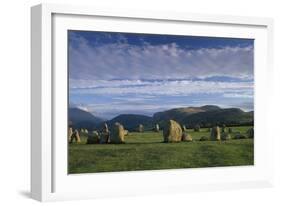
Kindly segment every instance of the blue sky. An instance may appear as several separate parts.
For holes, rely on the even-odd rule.
[[[254,85],[253,62],[254,41],[250,39],[243,39],[183,36],[100,32],[68,31],[69,55],[69,97],[70,107],[77,107],[101,117],[109,119],[121,114],[140,114],[151,115],[156,112],[177,107],[198,106],[213,104],[223,107],[238,107],[246,111],[253,110],[253,89]]]

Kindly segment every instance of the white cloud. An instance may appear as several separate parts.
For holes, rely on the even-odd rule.
[[[253,93],[249,92],[246,92],[242,93],[238,94],[240,93],[228,93],[223,95],[224,97],[231,98],[244,98],[249,99],[253,98]]]
[[[147,43],[140,46],[136,45],[131,45],[122,40],[115,43],[100,45],[92,45],[81,37],[73,38],[75,42],[75,46],[70,45],[70,59],[69,63],[70,73],[70,77],[74,79],[88,79],[90,80],[119,78],[124,79],[151,79],[160,78],[164,79],[171,78],[179,78],[202,77],[218,75],[241,77],[247,77],[251,78],[253,75],[253,46],[243,47],[238,46],[232,47],[214,48],[188,49],[184,49],[175,43],[160,45],[151,45]]]
[[[89,112],[88,107],[86,106],[79,106],[78,104],[77,108],[81,109],[81,110]]]
[[[253,89],[253,82],[223,82],[203,81],[181,80],[154,81],[132,80],[122,80],[108,81],[104,80],[100,81],[90,81],[72,80],[72,84],[77,86],[72,87],[70,93],[72,94],[105,95],[126,95],[130,94],[149,95],[153,96],[156,95],[179,96],[183,96],[193,94],[224,94],[229,97],[234,94],[240,95],[248,95],[250,98],[250,94]]]

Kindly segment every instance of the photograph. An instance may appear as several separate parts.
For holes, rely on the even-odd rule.
[[[254,39],[216,36],[173,35],[169,34],[68,30],[67,35],[68,103],[67,132],[66,143],[68,147],[68,174],[157,170],[242,166],[254,166],[254,158]]]

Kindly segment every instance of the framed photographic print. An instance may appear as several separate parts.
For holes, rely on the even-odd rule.
[[[44,4],[32,7],[32,29],[31,34],[32,46],[32,171],[31,192],[33,198],[41,201],[90,198],[186,191],[198,191],[218,189],[272,186],[272,136],[268,135],[269,125],[267,113],[270,103],[267,98],[271,91],[272,65],[272,20],[267,18],[200,15],[180,13],[135,11]]]

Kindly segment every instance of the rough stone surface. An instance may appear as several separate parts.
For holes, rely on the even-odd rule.
[[[144,126],[141,124],[139,124],[138,128],[138,132],[144,132]]]
[[[113,129],[110,136],[110,143],[118,144],[120,143],[124,143],[124,135],[125,137],[124,127],[119,123],[115,123],[113,127]]]
[[[155,132],[159,132],[160,131],[159,124],[155,124],[154,132],[155,130]]]
[[[87,145],[88,144],[95,144],[99,143],[100,138],[98,132],[96,131],[95,131],[88,133]]]
[[[100,138],[99,143],[101,144],[105,144],[109,142],[110,135],[109,131],[108,133],[104,132],[101,132],[100,134]]]
[[[221,140],[230,140],[231,139],[231,135],[227,133],[223,132],[222,134],[221,132]]]
[[[110,134],[110,130],[109,132],[108,126],[105,122],[102,129],[102,130],[100,134],[100,136],[99,143],[101,144],[105,144],[109,142]]]
[[[247,134],[249,139],[250,138],[254,138],[254,128],[249,128],[251,129],[248,129]]]
[[[246,139],[246,136],[242,134],[238,133],[236,133],[234,137],[234,139]]]
[[[71,139],[71,138],[73,134],[73,130],[70,126],[68,133],[68,140],[70,143]]]
[[[129,133],[129,131],[128,130],[124,130],[124,134],[126,137]]]
[[[164,127],[163,132],[164,142],[177,142],[181,141],[182,135],[182,131],[181,127],[177,122],[173,120],[169,120]]]
[[[79,133],[77,129],[76,128],[71,137],[70,143],[71,141],[71,143],[75,141],[75,142],[80,143],[81,141]]]
[[[102,132],[109,133],[109,131],[108,126],[105,122],[103,127]]]
[[[192,140],[192,138],[190,134],[183,133],[182,136],[182,141],[184,141],[191,142]]]
[[[216,126],[212,128],[210,136],[210,140],[215,141],[219,141],[221,138],[220,132],[220,128],[217,126]]]

